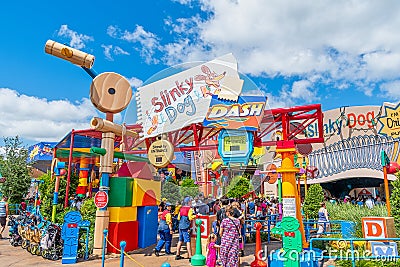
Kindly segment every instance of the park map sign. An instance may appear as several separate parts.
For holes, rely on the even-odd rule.
[[[399,138],[400,136],[400,102],[395,108],[385,105],[383,106],[384,110],[384,114],[380,117],[378,119],[382,126],[379,131],[379,134],[394,138]]]

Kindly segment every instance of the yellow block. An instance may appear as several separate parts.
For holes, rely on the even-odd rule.
[[[108,207],[109,215],[110,216],[109,219],[110,222],[119,222],[136,221],[137,219],[137,207]]]
[[[88,186],[88,182],[87,184],[88,178],[79,178],[79,182],[78,186]]]
[[[159,203],[160,198],[161,200],[161,183],[160,181],[156,181],[136,178],[134,180],[132,206],[157,206]]]

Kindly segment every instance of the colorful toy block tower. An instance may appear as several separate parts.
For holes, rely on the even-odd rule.
[[[112,245],[107,245],[108,252],[118,253],[113,246],[118,247],[120,241],[124,240],[127,244],[125,251],[131,251],[139,248],[143,248],[155,244],[157,240],[158,210],[159,199],[161,198],[161,182],[152,180],[153,176],[149,164],[142,162],[129,162],[123,164],[118,172],[118,177],[110,177],[109,209],[108,210],[110,215],[109,230],[108,238]],[[125,177],[119,177],[120,175]]]

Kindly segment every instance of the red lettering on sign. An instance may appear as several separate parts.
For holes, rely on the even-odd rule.
[[[380,224],[376,222],[365,222],[365,223],[367,227],[367,233],[368,237],[378,237],[382,235],[383,230]]]

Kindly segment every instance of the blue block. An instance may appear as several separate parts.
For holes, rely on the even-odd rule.
[[[322,251],[319,249],[315,249],[311,252],[307,249],[306,249],[298,256],[300,260],[300,267],[315,267],[322,266]],[[271,267],[284,267],[284,264],[282,258],[279,258],[282,256],[278,256],[278,251],[273,251],[268,257],[268,266]],[[293,254],[294,257],[297,254]]]
[[[157,240],[158,217],[158,206],[144,206],[142,207],[137,207],[137,221],[139,222],[138,233],[138,248],[145,248],[152,245],[156,244]]]
[[[77,262],[77,258],[75,257],[67,258],[63,257],[62,260],[62,264],[76,264]]]

